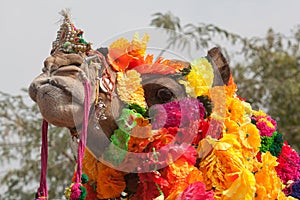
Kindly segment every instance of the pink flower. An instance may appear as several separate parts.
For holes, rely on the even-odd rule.
[[[288,184],[286,183],[291,180],[293,181],[297,181],[300,177],[300,157],[297,152],[288,145],[287,144],[284,144],[283,148],[282,146],[282,152],[280,156],[278,158],[277,162],[279,162],[279,165],[275,167],[278,175],[284,184]]]
[[[202,103],[200,103],[197,99],[189,98],[185,98],[183,99],[175,102],[171,102],[163,104],[159,104],[155,105],[150,109],[150,113],[152,113],[152,119],[153,117],[152,125],[153,129],[157,130],[158,129],[164,127],[166,128],[171,127],[185,127],[189,125],[191,121],[198,121],[204,119],[205,111],[205,109]]]
[[[206,191],[206,189],[204,183],[200,182],[197,182],[190,184],[184,191],[177,196],[177,200],[214,200],[214,195],[213,191]]]
[[[276,121],[271,118],[270,116],[266,115],[267,116],[262,116],[252,117],[252,120],[255,121],[256,127],[259,129],[261,137],[262,136],[266,136],[271,137],[274,132],[276,131],[276,127],[277,125]]]
[[[81,195],[80,184],[79,183],[75,183],[72,187],[71,189],[71,193],[70,198],[73,199],[79,199],[80,195]]]

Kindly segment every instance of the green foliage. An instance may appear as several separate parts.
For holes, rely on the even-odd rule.
[[[300,148],[300,113],[300,81],[298,81],[300,77],[300,53],[299,49],[300,41],[300,26],[293,30],[289,36],[274,32],[271,28],[264,37],[258,37],[246,38],[211,24],[206,24],[202,23],[198,25],[191,24],[181,25],[179,18],[172,15],[172,13],[156,13],[152,20],[151,25],[159,28],[163,27],[170,28],[167,32],[169,35],[168,43],[166,48],[177,47],[191,51],[202,49],[209,49],[215,46],[221,47],[224,54],[231,59],[231,67],[235,81],[239,89],[238,94],[249,101],[254,109],[261,109],[265,111],[278,121],[278,130],[283,133],[285,139],[299,152]]]
[[[198,25],[190,24],[180,25],[180,19],[172,14],[170,11],[165,14],[159,13],[154,14],[152,20],[150,24],[151,25],[158,28],[164,28],[169,35],[167,42],[168,43],[165,49],[171,48],[184,49],[188,49],[188,51],[195,50],[203,49],[207,49],[213,46],[219,46],[221,45],[219,41],[223,40],[229,41],[233,44],[239,43],[242,44],[246,44],[247,40],[239,35],[230,32],[226,30],[212,24],[199,23]],[[224,53],[227,54],[227,52],[225,49]]]
[[[26,98],[20,95],[14,96],[0,92],[0,141],[0,163],[1,161],[0,187],[5,189],[0,192],[0,199],[33,199],[36,191],[39,186],[40,166],[41,129],[42,119],[37,106],[32,104],[31,100],[27,99],[28,97],[26,92]],[[68,133],[63,129],[50,126],[48,133],[49,150],[48,169],[48,175],[47,179],[49,190],[49,197],[54,198],[61,199],[65,186],[69,184],[73,173],[74,160],[70,150],[69,144],[70,138]]]

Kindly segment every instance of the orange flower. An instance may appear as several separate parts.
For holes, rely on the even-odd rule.
[[[183,65],[179,63],[175,63],[169,60],[165,60],[161,57],[159,57],[154,63],[153,58],[154,60],[153,55],[147,55],[143,62],[144,63],[130,69],[135,69],[135,70],[142,74],[164,74],[162,75],[169,74],[174,74],[180,72],[184,67]]]
[[[91,153],[89,149],[86,149],[85,152],[83,162],[83,169],[84,173],[86,173],[89,178],[89,183],[91,182],[96,182],[97,186],[96,192],[98,198],[102,199],[119,197],[120,193],[125,189],[126,185],[124,178],[125,173],[113,169],[103,164],[95,158],[93,154]],[[92,197],[90,199],[94,199],[96,198],[92,198],[95,196],[95,191],[92,190],[91,186],[87,186],[87,187],[90,191],[90,193],[88,197]]]
[[[118,72],[124,72],[133,62],[135,66],[140,64],[138,63],[142,63],[143,59],[144,58],[147,46],[147,42],[149,41],[149,37],[146,33],[140,41],[139,37],[137,33],[134,36],[132,41],[130,43],[127,39],[123,38],[122,38],[114,42],[109,46],[108,53],[108,60],[114,70]]]
[[[100,162],[98,162],[98,167],[97,188],[97,197],[101,199],[104,199],[115,198],[119,197],[121,193],[126,187],[126,183],[124,177],[125,173],[123,172],[118,171],[105,165]]]
[[[139,153],[143,151],[150,142],[149,139],[152,135],[152,128],[149,124],[145,126],[140,126],[139,121],[137,126],[136,126],[132,129],[130,138],[128,144],[128,151],[133,152]]]
[[[162,171],[162,176],[165,176],[171,187],[165,188],[163,188],[163,193],[167,196],[166,200],[171,200],[176,199],[177,196],[182,192],[192,183],[200,181],[203,181],[202,173],[194,166],[189,164],[183,159],[179,159],[172,163]]]
[[[128,48],[127,49],[128,54],[129,54],[136,58],[143,58],[145,55],[147,47],[147,44],[149,40],[149,36],[148,34],[144,34],[143,38],[140,41],[139,36],[139,34],[137,33],[135,33],[131,42]]]
[[[229,81],[226,87],[225,86],[226,94],[228,97],[233,97],[237,90],[237,87],[235,83],[234,84],[234,80],[232,75],[231,73],[229,80]]]
[[[124,72],[125,70],[128,66],[130,62],[133,58],[131,55],[127,54],[125,50],[120,49],[116,48],[110,48],[109,51],[108,58],[111,65],[114,70],[120,72]]]
[[[259,131],[254,124],[250,123],[249,123],[242,125],[239,134],[239,138],[241,141],[241,142],[246,149],[243,151],[251,154],[247,155],[250,157],[254,157],[259,152],[259,148],[261,145],[261,141]]]
[[[228,134],[233,134],[237,135],[239,131],[240,127],[237,123],[229,118],[226,118],[224,122],[226,128],[225,132]]]
[[[90,181],[96,181],[98,176],[98,168],[97,166],[99,161],[96,158],[88,148],[86,148],[85,151],[83,160],[82,165],[83,171],[88,177]]]
[[[268,150],[267,152],[262,154],[262,163],[256,163],[258,171],[255,173],[256,185],[257,190],[256,193],[256,198],[254,198],[258,200],[271,199],[278,199],[278,197],[281,197],[285,194],[282,194],[283,185],[280,179],[277,175],[275,168],[278,165],[276,157],[271,155],[271,154]]]

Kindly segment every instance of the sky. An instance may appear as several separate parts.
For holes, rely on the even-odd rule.
[[[247,37],[258,36],[263,36],[270,27],[279,32],[287,34],[297,25],[300,24],[300,0],[253,0],[249,1],[241,0],[225,0],[227,1],[215,0],[206,1],[200,0],[153,0],[149,1],[135,0],[121,1],[109,0],[111,1],[93,0],[78,1],[70,0],[54,0],[48,1],[34,0],[18,1],[14,0],[6,1],[2,0],[2,5],[0,8],[0,34],[1,38],[0,49],[1,66],[0,79],[0,91],[13,94],[21,94],[21,88],[28,88],[30,83],[41,71],[44,59],[49,56],[52,42],[55,38],[60,24],[58,22],[61,18],[58,12],[64,8],[70,8],[74,23],[77,27],[85,31],[84,38],[88,41],[93,43],[93,47],[96,48],[104,42],[125,32],[149,27],[150,22],[154,13],[159,12],[163,13],[170,11],[181,19],[182,24],[191,23],[195,24],[202,23],[211,23],[227,30]]]

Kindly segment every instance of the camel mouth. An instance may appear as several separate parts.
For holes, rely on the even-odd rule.
[[[61,83],[60,81],[54,78],[48,78],[48,79],[41,83],[38,90],[37,89],[37,93],[42,92],[40,93],[44,93],[51,90],[52,92],[53,90],[57,91],[57,94],[63,95],[68,97],[72,97],[70,99],[71,102],[69,103],[74,103],[76,104],[83,105],[84,100],[81,93],[79,94],[77,93],[81,90],[76,90],[76,85],[72,85],[72,86]]]
[[[73,93],[69,90],[68,90],[66,86],[61,84],[55,80],[53,79],[48,79],[47,81],[40,85],[41,87],[46,86],[50,86],[55,87],[59,89],[65,93],[66,95],[71,96],[72,94]]]
[[[76,65],[68,65],[64,66],[61,66],[57,69],[49,68],[45,71],[32,82],[29,88],[29,93],[31,98],[37,103],[37,95],[43,93],[49,94],[53,90],[57,91],[57,96],[58,94],[69,97],[73,97],[69,100],[81,105],[83,104],[83,95],[81,91],[83,91],[83,84],[79,77],[81,73],[86,73]]]

